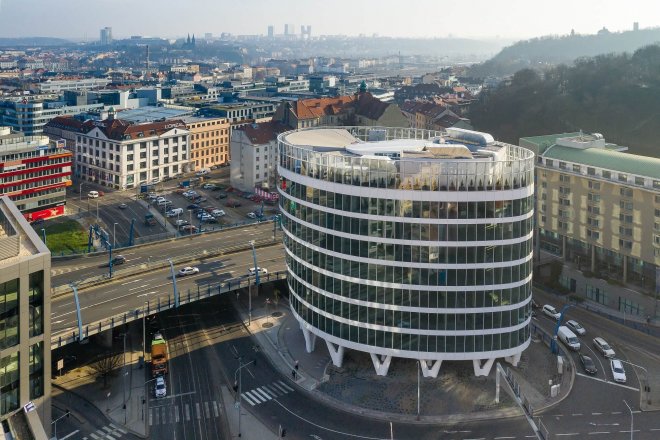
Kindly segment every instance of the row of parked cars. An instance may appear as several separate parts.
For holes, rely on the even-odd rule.
[[[626,383],[626,376],[622,361],[615,358],[615,352],[603,337],[596,337],[591,340],[596,351],[609,360],[613,379],[616,383]],[[587,334],[586,329],[575,320],[569,320],[558,328],[557,334],[557,338],[563,343],[571,349],[579,352],[581,347],[580,341],[578,335],[583,336]],[[596,365],[591,357],[580,352],[578,356],[585,372],[589,374],[595,375],[597,371]],[[551,305],[546,304],[542,308],[542,313],[546,316],[556,321],[560,319],[560,313]]]

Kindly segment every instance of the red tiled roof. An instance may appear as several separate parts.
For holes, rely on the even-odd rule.
[[[262,145],[267,143],[276,138],[278,134],[282,133],[291,129],[291,128],[284,124],[274,121],[265,122],[256,124],[248,124],[237,129],[244,132],[247,137],[253,145]]]
[[[298,120],[311,119],[315,119],[327,115],[332,115],[340,113],[345,105],[353,102],[354,97],[350,96],[338,96],[340,97],[326,98],[317,98],[298,100],[293,105],[293,110]]]

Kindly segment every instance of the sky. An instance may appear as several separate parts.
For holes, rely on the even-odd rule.
[[[577,33],[592,34],[605,26],[611,31],[629,30],[637,20],[642,28],[660,26],[660,0],[508,0],[417,0],[409,2],[398,0],[0,0],[0,37],[40,36],[95,40],[99,39],[99,29],[106,26],[112,27],[115,39],[136,35],[174,38],[194,33],[199,37],[207,33],[266,34],[268,25],[275,25],[275,34],[283,33],[284,23],[294,24],[298,34],[302,24],[312,25],[312,35],[370,35],[376,33],[382,36],[413,37],[521,38],[568,34],[573,28]]]

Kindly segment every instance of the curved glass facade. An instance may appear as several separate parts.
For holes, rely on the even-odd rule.
[[[410,129],[377,128],[379,141],[371,142],[374,128],[354,127],[348,128],[300,130],[279,135],[280,202],[292,310],[315,334],[341,346],[377,354],[420,359],[482,359],[515,355],[525,348],[530,338],[533,210],[533,152],[500,142],[476,147],[447,138],[441,133]],[[340,136],[343,144],[331,143]]]

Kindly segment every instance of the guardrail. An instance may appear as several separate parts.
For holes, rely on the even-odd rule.
[[[106,274],[88,278],[76,282],[75,284],[79,291],[85,289],[149,271],[167,268],[170,264],[168,259],[162,259],[153,261],[133,267],[119,270],[115,270],[112,277]],[[195,252],[171,258],[172,263],[176,265],[210,257],[215,257],[227,254],[231,254],[252,249],[248,243],[229,247],[221,247],[213,249],[205,249],[199,252]],[[51,288],[51,299],[57,298],[72,291],[70,284],[63,284]],[[281,241],[270,239],[263,239],[254,242],[255,249],[279,244]]]
[[[99,321],[92,322],[83,326],[83,339],[102,332],[154,314],[174,308],[174,299],[173,293],[168,295],[167,302],[158,298],[154,300],[146,301],[142,307],[129,312],[120,313]],[[242,279],[225,281],[214,284],[210,283],[203,287],[198,285],[196,291],[179,292],[179,306],[233,291],[254,285],[257,281],[252,277],[247,277]],[[71,331],[60,332],[51,336],[51,350],[56,349],[80,339],[77,328]],[[260,276],[260,284],[286,279],[287,271],[279,271]]]

